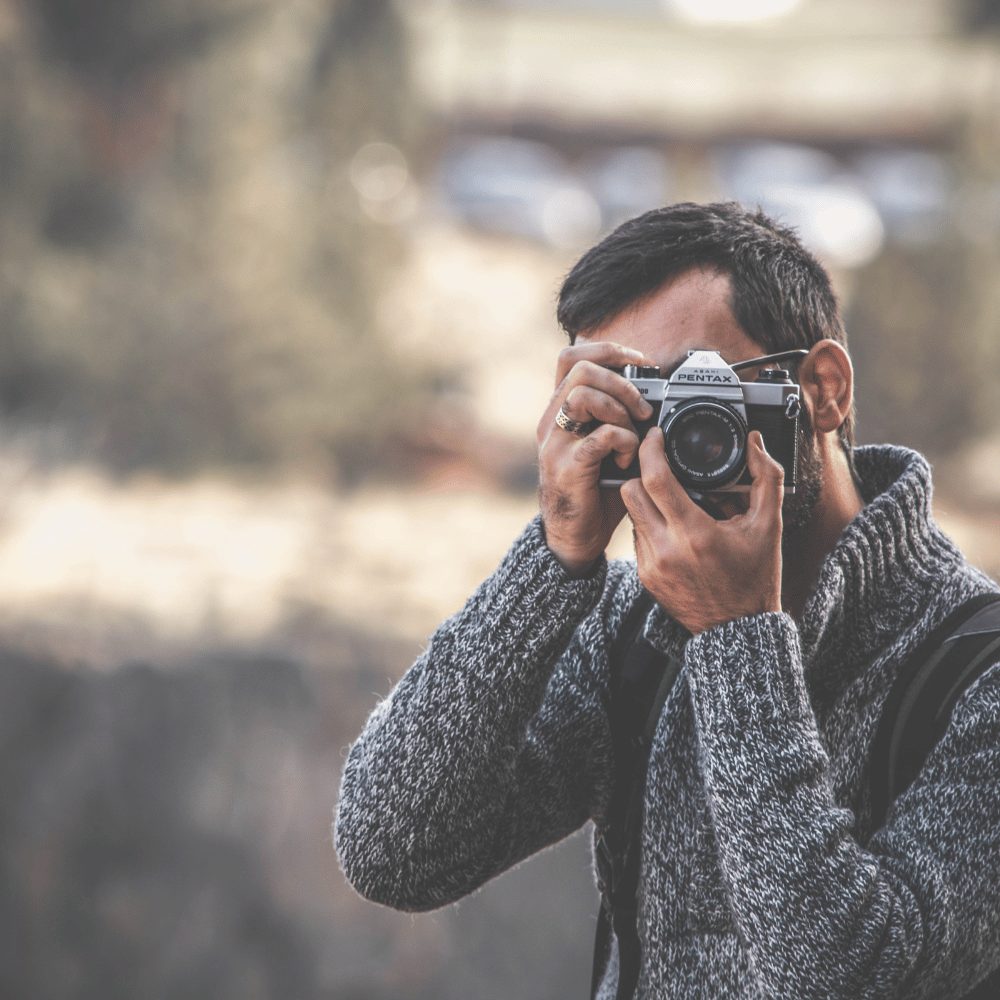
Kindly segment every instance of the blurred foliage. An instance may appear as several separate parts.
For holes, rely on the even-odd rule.
[[[273,795],[281,776],[260,768],[261,748],[269,742],[277,768],[289,752],[316,754],[315,714],[302,670],[283,663],[222,660],[199,664],[200,670],[171,674],[137,665],[106,676],[70,672],[4,649],[1,679],[5,760],[15,754],[20,766],[0,771],[4,807],[1,911],[5,929],[0,987],[5,997],[97,997],[179,996],[216,999],[261,996],[317,996],[316,963],[308,938],[270,884],[263,850],[248,828],[261,838],[262,803],[256,815],[237,825],[227,806],[235,789]],[[210,793],[227,780],[226,795]]]
[[[155,0],[34,0],[33,9],[46,49],[91,85],[110,90],[126,90],[142,81],[151,73],[185,60],[227,29],[233,20],[252,11],[247,0],[217,0],[210,4],[191,2],[165,5]]]
[[[387,0],[183,0],[42,0],[5,9],[0,25],[0,411],[7,434],[29,431],[42,458],[86,457],[121,473],[148,467],[181,474],[211,465],[310,463],[350,481],[377,468],[398,469],[407,434],[413,438],[441,373],[398,366],[380,328],[378,306],[387,282],[407,253],[401,220],[367,192],[358,151],[381,150],[398,158],[365,166],[378,186],[380,169],[405,190],[408,166],[425,147],[423,114],[410,83],[408,43],[398,6]],[[991,292],[998,253],[955,231],[924,247],[893,245],[857,279],[847,301],[858,375],[862,437],[904,440],[933,452],[950,448],[995,421],[996,303]],[[968,192],[1000,190],[993,117],[949,139]],[[970,0],[963,8],[978,27],[995,22],[996,3]],[[929,391],[923,381],[948,350],[950,381]],[[398,413],[415,414],[399,434]]]
[[[434,915],[398,914],[363,902],[338,874],[330,833],[331,810],[343,749],[359,730],[374,694],[413,652],[334,620],[296,622],[295,633],[322,643],[331,660],[318,669],[258,650],[251,654],[214,648],[165,670],[134,662],[109,671],[76,670],[0,644],[0,915],[0,994],[5,998],[244,1000],[440,1000],[516,996],[529,1000],[584,993],[593,905],[586,836],[572,839],[492,885],[491,890]]]
[[[386,274],[404,250],[398,229],[369,217],[349,176],[350,160],[365,143],[380,142],[405,151],[419,132],[419,117],[407,93],[408,59],[397,11],[388,0],[210,0],[173,4],[150,0],[41,0],[0,28],[0,411],[9,429],[45,428],[50,457],[82,454],[122,472],[148,466],[181,473],[208,464],[307,460],[355,473],[378,455],[390,418],[383,396],[409,400],[421,393],[421,373],[394,377],[376,329],[375,305]]]

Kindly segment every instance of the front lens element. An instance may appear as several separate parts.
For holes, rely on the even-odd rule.
[[[744,466],[746,431],[742,420],[733,410],[721,403],[694,399],[680,404],[668,413],[663,424],[666,453],[674,472],[684,486],[698,490],[716,489],[727,484],[739,476]]]

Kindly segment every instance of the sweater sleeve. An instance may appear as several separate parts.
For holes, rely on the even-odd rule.
[[[958,702],[946,734],[933,750],[916,781],[893,806],[888,822],[864,847],[853,837],[854,814],[834,801],[827,759],[806,691],[796,626],[786,614],[769,613],[740,619],[700,633],[687,644],[686,655],[703,773],[724,877],[738,930],[749,949],[763,995],[784,998],[960,997],[1000,961],[1000,665],[991,668]]]
[[[474,593],[463,609],[435,632],[427,648],[384,701],[376,707],[349,753],[343,775],[334,830],[336,848],[346,877],[358,892],[374,901],[404,910],[429,910],[458,899],[522,859],[568,835],[589,817],[594,786],[610,768],[610,740],[601,695],[585,678],[590,645],[573,633],[601,595],[608,569],[604,560],[587,579],[570,578],[548,550],[538,517],[518,539],[495,573]]]

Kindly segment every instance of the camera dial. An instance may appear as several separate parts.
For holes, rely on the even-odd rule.
[[[772,384],[777,383],[789,383],[791,380],[789,371],[781,368],[764,368],[759,371],[757,378],[758,383]]]
[[[658,379],[660,376],[660,369],[656,366],[626,365],[623,370],[624,377],[632,380],[639,379]]]

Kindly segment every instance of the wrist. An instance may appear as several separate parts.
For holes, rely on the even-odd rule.
[[[603,555],[603,548],[597,550],[592,546],[585,548],[563,543],[556,533],[551,532],[543,517],[541,523],[547,548],[553,557],[570,578],[583,578],[591,575],[600,562]]]
[[[730,599],[725,601],[711,601],[680,593],[676,587],[672,590],[647,579],[643,583],[660,605],[692,635],[698,635],[714,628],[757,615],[783,612],[780,599],[768,594],[729,595]]]
[[[715,616],[693,621],[689,630],[692,636],[696,636],[713,629],[752,619],[763,615],[782,614],[782,609],[779,602],[776,606],[770,604],[749,606],[744,609],[733,609]]]
[[[565,558],[550,547],[550,551],[556,560],[568,576],[575,579],[581,579],[592,575],[600,561],[600,556],[582,560]]]

